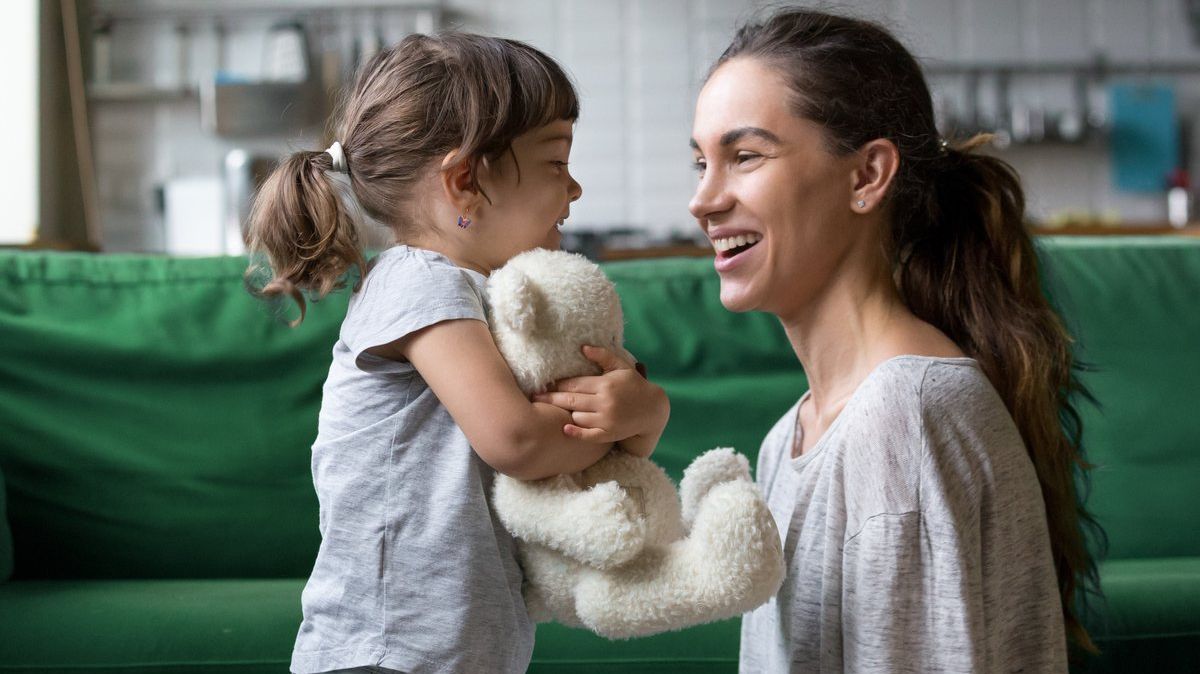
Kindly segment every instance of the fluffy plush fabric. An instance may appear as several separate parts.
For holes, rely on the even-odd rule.
[[[700,455],[686,470],[678,492],[662,469],[649,460],[614,451],[582,473],[526,482],[498,475],[492,501],[501,520],[517,540],[526,577],[525,599],[533,619],[585,627],[610,639],[643,636],[736,616],[766,602],[778,589],[784,574],[780,537],[770,513],[751,478],[746,458],[720,447]],[[597,266],[581,256],[558,251],[534,250],[515,257],[488,278],[488,299],[493,336],[525,393],[543,391],[550,383],[567,377],[600,373],[580,352],[582,344],[602,345],[622,352],[623,318],[616,290]]]

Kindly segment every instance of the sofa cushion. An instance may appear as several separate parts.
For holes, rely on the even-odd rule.
[[[1102,651],[1101,657],[1092,659],[1077,671],[1098,674],[1129,672],[1200,672],[1200,557],[1174,557],[1176,558],[1110,560],[1101,566],[1105,599],[1091,605],[1087,625]]]
[[[304,579],[226,580],[166,580],[14,581],[0,586],[0,673],[44,674],[49,671],[124,673],[162,672],[271,673],[286,672],[300,619],[300,595]],[[555,674],[563,672],[699,674],[736,671],[738,622],[734,620],[650,638],[615,644],[585,632],[554,625],[539,626],[531,674]]]
[[[270,579],[262,580],[172,580],[12,581],[0,586],[0,622],[5,637],[0,640],[0,672],[44,673],[49,671],[125,673],[142,672],[244,672],[249,674],[286,672],[301,615],[299,599],[304,579]]]

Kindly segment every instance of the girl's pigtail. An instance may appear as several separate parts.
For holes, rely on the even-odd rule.
[[[345,273],[352,267],[358,267],[361,277],[365,269],[365,260],[360,245],[357,227],[341,200],[333,178],[327,174],[332,169],[332,156],[326,152],[297,152],[281,162],[264,183],[257,194],[250,218],[249,247],[252,254],[266,254],[266,265],[254,263],[247,272],[248,283],[255,285],[254,279],[266,266],[271,276],[256,292],[262,296],[272,298],[285,295],[295,300],[300,310],[300,317],[290,323],[294,328],[303,321],[306,311],[306,293],[316,300],[343,286]]]

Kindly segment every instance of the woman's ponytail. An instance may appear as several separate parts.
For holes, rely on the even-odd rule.
[[[1076,476],[1090,468],[1079,447],[1080,422],[1074,403],[1078,395],[1088,396],[1076,378],[1071,337],[1043,292],[1037,254],[1025,220],[1025,200],[1018,177],[1007,162],[971,151],[991,138],[981,134],[960,145],[945,148],[943,157],[930,163],[931,177],[912,217],[895,219],[893,230],[898,288],[905,302],[917,316],[942,330],[981,366],[1007,406],[1021,434],[1038,477],[1045,505],[1067,632],[1075,644],[1093,653],[1096,649],[1083,626],[1076,605],[1079,578],[1097,588],[1097,569],[1080,526],[1099,530],[1077,491]]]
[[[288,296],[295,300],[301,314],[291,325],[297,325],[304,320],[306,309],[305,292],[317,300],[341,286],[346,272],[353,266],[365,272],[365,260],[360,245],[357,226],[341,201],[334,179],[328,173],[332,167],[332,157],[326,152],[303,151],[288,157],[271,173],[258,192],[250,218],[249,245],[252,254],[265,254],[268,264],[251,266],[246,277],[251,280],[266,267],[272,276],[256,292],[265,297]]]

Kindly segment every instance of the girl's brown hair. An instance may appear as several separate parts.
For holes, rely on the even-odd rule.
[[[454,165],[470,164],[474,176],[481,161],[493,161],[510,150],[514,138],[556,120],[575,120],[580,112],[576,91],[564,71],[551,57],[521,42],[460,32],[446,32],[435,35],[412,35],[377,54],[359,70],[354,85],[341,103],[333,136],[342,144],[350,191],[358,207],[375,220],[390,227],[400,239],[415,225],[410,202],[412,186],[425,174],[431,162],[455,151]],[[290,296],[298,303],[303,321],[306,293],[317,300],[343,284],[345,273],[353,267],[366,272],[357,226],[330,174],[333,159],[326,151],[300,151],[283,160],[259,189],[250,218],[249,236],[251,253],[266,255],[270,276],[256,291],[265,297]],[[253,288],[264,265],[253,265],[246,274]]]
[[[1096,566],[1081,527],[1098,527],[1077,493],[1076,475],[1085,476],[1088,467],[1079,445],[1081,422],[1073,404],[1075,393],[1085,393],[1075,377],[1070,335],[1042,292],[1037,255],[1026,226],[1024,193],[1015,171],[1001,159],[971,152],[990,138],[983,134],[958,144],[944,144],[938,133],[928,86],[916,60],[886,29],[867,21],[810,10],[789,9],[740,29],[713,69],[736,57],[755,58],[782,73],[789,83],[790,101],[797,115],[823,125],[829,149],[839,156],[854,152],[870,141],[883,137],[899,149],[900,165],[888,195],[889,228],[884,237],[899,291],[907,306],[920,318],[939,328],[980,364],[1013,416],[1036,470],[1044,499],[1065,624],[1070,641],[1090,652],[1097,651],[1081,621],[1075,600],[1098,588]]]

